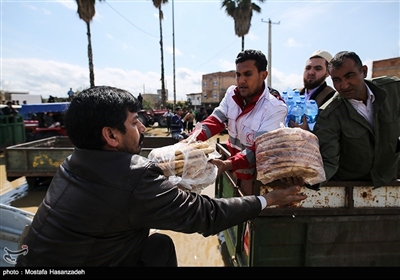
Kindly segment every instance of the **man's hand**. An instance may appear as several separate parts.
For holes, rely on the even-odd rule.
[[[215,165],[216,165],[218,169],[218,173],[217,177],[221,175],[224,171],[228,171],[232,169],[232,162],[229,160],[225,160],[225,161],[218,159],[211,159],[210,162]]]
[[[300,125],[293,121],[294,120],[289,120],[289,127],[297,127],[302,128],[302,129],[307,131],[311,131],[308,125],[306,116],[304,114],[302,118],[303,122],[301,125]]]
[[[305,183],[303,178],[301,177],[286,177],[284,178],[280,178],[280,182],[281,181],[286,184],[290,186],[295,186],[295,185],[299,186],[303,186]]]
[[[263,195],[264,197],[267,201],[267,206],[277,205],[284,206],[282,205],[287,205],[295,202],[299,202],[307,198],[307,195],[301,193],[297,193],[300,191],[300,186],[291,186],[291,187],[280,189],[276,189]]]

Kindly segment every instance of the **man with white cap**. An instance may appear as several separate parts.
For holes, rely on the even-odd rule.
[[[303,75],[303,81],[304,87],[298,90],[300,91],[300,95],[305,95],[305,100],[315,100],[319,108],[334,95],[336,91],[326,83],[326,78],[329,77],[328,66],[332,58],[332,56],[328,51],[318,50],[313,52],[306,62]],[[305,130],[311,131],[306,120],[306,116],[304,114],[303,119],[303,123],[299,125],[292,120],[289,120],[289,127],[299,127]]]
[[[313,52],[310,57],[306,62],[303,75],[303,81],[304,87],[300,90],[300,94],[306,96],[306,100],[314,99],[319,107],[323,104],[333,96],[336,91],[325,82],[326,78],[329,77],[328,66],[329,63],[332,58],[332,56],[328,51],[318,50]]]

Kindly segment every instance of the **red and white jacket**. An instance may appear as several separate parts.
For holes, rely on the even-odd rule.
[[[197,140],[205,141],[223,130],[226,124],[229,135],[227,145],[231,154],[230,160],[232,161],[232,171],[236,174],[237,178],[247,180],[254,178],[256,161],[255,156],[255,138],[264,133],[281,127],[285,125],[285,121],[288,111],[287,107],[283,100],[271,94],[269,89],[266,85],[263,91],[252,100],[249,104],[245,104],[244,100],[240,95],[236,86],[230,86],[220,104],[206,120],[202,121],[202,132],[198,135]]]

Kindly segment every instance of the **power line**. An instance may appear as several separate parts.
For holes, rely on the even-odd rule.
[[[114,8],[106,1],[104,1],[106,4],[120,16],[128,22],[133,26],[142,32],[152,37],[159,38],[159,35],[153,35],[145,31],[139,27],[134,24],[128,19],[120,13]]]

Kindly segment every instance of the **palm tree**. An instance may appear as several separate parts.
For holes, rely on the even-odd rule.
[[[235,29],[235,33],[237,36],[242,38],[242,50],[244,50],[244,36],[250,31],[251,22],[253,11],[260,13],[261,12],[261,8],[250,0],[223,0],[221,8],[225,8],[226,13],[234,19]],[[266,0],[257,0],[262,3]]]
[[[163,16],[163,12],[161,8],[162,4],[164,4],[168,3],[168,0],[152,0],[154,6],[158,9],[159,13],[159,19],[160,37],[160,41],[161,61],[161,103],[164,109],[165,108],[166,108],[167,99],[165,87],[164,68],[164,63],[163,46],[162,25]]]
[[[88,47],[89,70],[90,74],[90,86],[95,87],[94,78],[93,56],[91,41],[90,22],[94,16],[95,14],[95,0],[76,0],[78,7],[78,8],[77,12],[81,20],[85,21],[87,27]],[[103,0],[98,0],[101,1]]]

